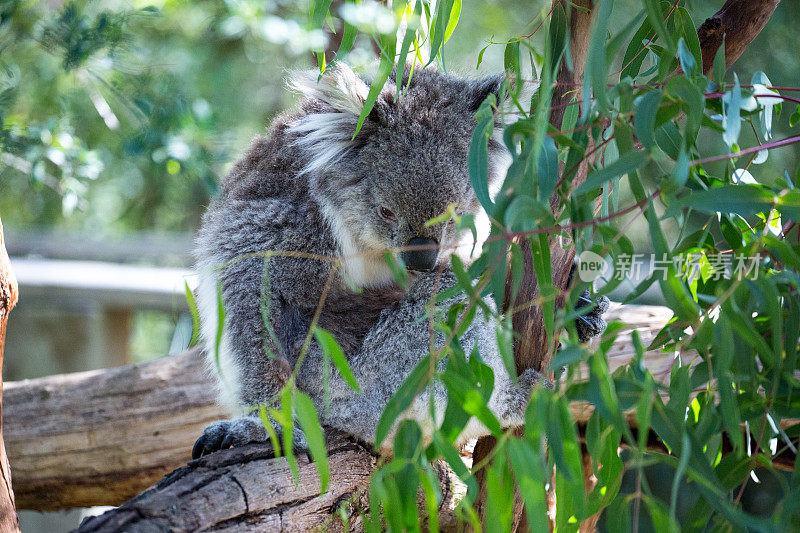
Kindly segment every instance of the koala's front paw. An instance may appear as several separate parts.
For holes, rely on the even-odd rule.
[[[242,417],[237,419],[216,421],[206,427],[203,434],[195,443],[192,450],[192,460],[219,450],[242,446],[254,443],[265,443],[270,444],[271,442],[260,418],[252,417]],[[301,429],[295,426],[292,431],[293,443],[293,451],[298,452],[307,452],[308,448],[304,434]],[[272,424],[280,442],[282,443],[283,435],[282,427],[277,424]]]
[[[577,317],[575,322],[576,328],[580,342],[586,342],[592,338],[601,334],[607,328],[607,322],[601,317],[608,309],[610,303],[607,297],[603,296],[593,302],[587,289],[581,295],[578,300],[575,307],[577,309],[591,305],[595,305],[593,309],[585,315]]]
[[[554,385],[540,373],[533,369],[525,369],[518,377],[518,386],[521,390],[526,392],[530,397],[530,391],[536,386],[542,386],[553,391]]]

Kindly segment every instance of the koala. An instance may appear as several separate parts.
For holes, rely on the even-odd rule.
[[[490,93],[499,97],[503,75],[470,81],[424,68],[404,77],[402,98],[396,99],[396,85],[388,81],[357,136],[353,136],[370,85],[344,64],[336,64],[319,77],[317,72],[296,73],[289,85],[303,96],[298,109],[275,118],[267,136],[257,137],[225,179],[221,194],[206,211],[197,240],[196,255],[200,281],[197,297],[203,337],[211,365],[220,367],[220,397],[239,417],[210,424],[193,447],[193,459],[220,449],[270,440],[255,407],[270,402],[291,377],[321,299],[318,325],[331,333],[341,346],[362,392],[357,394],[333,368],[329,384],[331,407],[327,413],[324,407],[322,350],[313,340],[295,376],[296,385],[313,399],[323,426],[341,430],[364,442],[374,443],[376,426],[386,404],[418,362],[430,352],[432,342],[425,310],[436,294],[457,284],[449,266],[452,253],[468,263],[489,232],[489,222],[470,185],[467,157],[477,109]],[[521,425],[532,387],[546,382],[536,371],[526,370],[515,381],[507,373],[497,346],[495,325],[479,314],[460,340],[467,354],[476,348],[482,359],[494,372],[495,386],[488,405],[504,426]],[[402,416],[418,420],[425,431],[441,421],[447,401],[445,389],[433,386],[435,421],[430,421],[429,394],[421,394]],[[493,137],[489,141],[489,187],[497,190],[511,159],[503,144]],[[449,208],[476,215],[477,238],[469,231],[457,231],[452,221],[425,224]],[[407,289],[399,286],[383,258],[387,250],[402,249],[399,254],[411,274]],[[474,418],[461,435],[461,441],[488,433]],[[296,426],[293,431],[295,450],[307,450],[303,432]],[[224,328],[217,332],[220,291],[224,310]],[[436,333],[432,345],[441,349],[446,339]]]

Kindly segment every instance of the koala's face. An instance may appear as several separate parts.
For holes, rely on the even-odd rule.
[[[301,119],[295,130],[300,136],[297,143],[310,156],[307,167],[316,196],[340,241],[349,240],[354,251],[379,253],[394,249],[412,271],[432,270],[455,252],[468,261],[474,243],[471,231],[457,232],[453,220],[432,224],[428,222],[451,208],[458,214],[475,213],[488,235],[488,222],[470,184],[467,159],[477,108],[487,95],[498,91],[501,78],[468,81],[425,70],[414,73],[410,87],[399,100],[395,101],[396,87],[389,82],[356,138],[351,140],[361,101],[346,103],[351,89],[358,99],[368,90],[367,85],[350,71],[341,69],[331,75],[332,87],[318,87],[310,114]],[[502,179],[508,158],[503,145],[490,138],[490,186]]]
[[[457,251],[459,237],[453,220],[436,223],[429,222],[450,210],[458,214],[480,212],[480,207],[470,184],[467,163],[469,132],[457,131],[461,124],[451,124],[448,116],[441,126],[420,127],[411,120],[407,123],[397,122],[372,134],[366,145],[354,158],[353,170],[364,172],[364,178],[352,192],[357,200],[341,210],[351,212],[349,227],[359,235],[363,246],[375,249],[402,249],[400,255],[409,269],[420,271],[432,270],[439,261],[448,261],[449,255]]]

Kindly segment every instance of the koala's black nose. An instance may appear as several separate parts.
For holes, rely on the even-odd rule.
[[[408,246],[426,246],[429,248],[408,250],[401,253],[401,257],[409,270],[426,272],[433,270],[436,265],[436,261],[438,253],[438,242],[432,239],[419,237],[414,237],[408,242]]]

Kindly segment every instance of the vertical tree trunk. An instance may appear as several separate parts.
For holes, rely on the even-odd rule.
[[[538,297],[539,290],[533,265],[533,259],[529,239],[523,238],[518,241],[524,260],[524,275],[518,294],[511,307],[521,309],[512,316],[514,335],[514,355],[518,373],[530,367],[545,374],[557,345],[556,338],[547,339],[541,306],[525,305]],[[582,81],[588,48],[592,18],[593,0],[575,0],[569,8],[570,46],[571,60],[574,70],[570,70],[565,61],[561,63],[557,77],[557,84],[553,91],[550,124],[559,129],[563,119],[566,104],[574,97],[581,101],[580,93],[575,91]],[[566,289],[570,270],[575,256],[575,247],[566,247],[557,239],[552,239],[550,244],[552,281],[555,286]],[[495,443],[494,437],[484,437],[478,441],[473,453],[473,464],[477,464],[490,453]],[[480,489],[475,508],[481,518],[485,520],[486,482],[484,469],[476,474]],[[515,493],[513,528],[524,531],[528,529],[520,495]],[[573,181],[576,185],[585,180],[588,169],[587,162],[582,162]],[[564,0],[553,0],[553,10],[566,9]],[[558,208],[558,198],[555,193],[551,201],[551,206],[554,211]],[[563,307],[563,299],[556,300],[556,307]]]
[[[9,313],[16,303],[18,296],[18,290],[17,285],[4,244],[2,223],[0,220],[0,471],[2,475],[0,481],[0,533],[19,531],[18,519],[15,509],[10,470],[5,448],[2,437],[2,366],[6,326]]]

